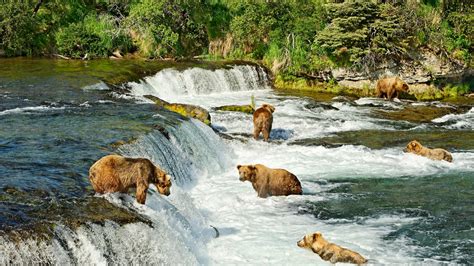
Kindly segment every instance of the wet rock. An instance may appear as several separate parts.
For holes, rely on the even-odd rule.
[[[187,104],[175,103],[170,103],[163,100],[157,97],[150,95],[145,95],[145,97],[155,102],[156,105],[161,106],[166,109],[170,111],[178,113],[185,117],[194,118],[199,120],[207,125],[211,125],[211,116],[207,110],[199,106]]]
[[[72,229],[90,223],[103,224],[107,221],[113,221],[120,225],[131,223],[141,222],[151,226],[152,222],[142,215],[130,210],[116,206],[102,198],[95,197],[91,197],[60,199],[54,199],[50,197],[38,197],[37,192],[33,193],[27,192],[10,187],[3,190],[6,191],[0,199],[1,204],[7,204],[11,207],[2,219],[2,224],[0,226],[0,234],[6,236],[12,241],[32,238],[41,239],[49,239],[54,237],[54,228],[58,225],[62,225]],[[16,213],[11,212],[12,209],[17,209]],[[3,221],[4,219],[8,219],[8,221]],[[38,206],[31,206],[34,204]]]
[[[449,114],[458,114],[466,112],[469,109],[465,107],[458,107],[444,106],[442,107],[430,105],[422,105],[418,106],[414,105],[409,105],[404,108],[399,110],[376,110],[375,113],[379,116],[385,119],[396,120],[401,120],[418,123],[425,123],[430,122],[434,119]]]
[[[310,103],[305,105],[305,108],[310,109],[322,108],[324,110],[334,110],[338,111],[339,110],[338,108],[331,105],[332,104],[324,103]]]
[[[366,130],[341,132],[337,133],[333,136],[324,137],[319,139],[313,139],[299,140],[291,143],[295,145],[321,145],[330,148],[336,148],[343,145],[361,145],[373,149],[383,149],[389,147],[400,147],[400,152],[405,145],[413,139],[422,140],[426,143],[428,147],[442,147],[451,151],[454,150],[469,150],[474,149],[474,142],[468,140],[474,139],[474,131],[447,131],[443,129],[432,130],[417,132],[413,131],[399,130],[395,131],[391,130],[382,131],[378,130]]]
[[[227,105],[223,106],[215,107],[214,110],[221,111],[225,111],[240,112],[249,114],[253,114],[253,113],[255,110],[253,106],[251,105]]]
[[[113,148],[118,148],[123,145],[135,143],[134,142],[138,139],[134,137],[135,138],[131,138],[127,140],[118,140],[111,143],[110,146]]]
[[[403,79],[410,87],[409,94],[402,94],[399,98],[415,98],[419,100],[432,100],[445,98],[452,96],[442,90],[447,84],[460,84],[465,82],[469,82],[474,74],[473,70],[467,66],[453,60],[440,57],[434,50],[425,48],[420,50],[412,60],[390,61],[380,64],[374,69],[337,68],[331,70],[331,76],[336,80],[339,85],[355,92],[359,91],[358,95],[365,95],[361,92],[365,90],[372,94],[378,79],[385,77],[397,76]]]
[[[155,126],[154,124],[154,129],[158,130],[162,135],[163,133],[163,137],[164,135],[166,139],[170,140],[170,135],[167,129],[164,127],[160,125],[156,124]]]
[[[337,148],[342,146],[346,144],[346,143],[331,142],[326,140],[320,139],[297,139],[299,140],[292,141],[287,144],[291,145],[310,146],[322,146],[326,148]]]

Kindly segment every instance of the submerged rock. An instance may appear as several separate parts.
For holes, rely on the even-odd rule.
[[[399,110],[376,110],[375,113],[378,116],[385,119],[396,120],[400,121],[401,120],[418,123],[427,123],[432,121],[433,119],[441,117],[448,114],[459,114],[467,112],[470,108],[468,107],[443,105],[445,106],[427,105],[409,105]]]
[[[211,116],[207,110],[199,106],[188,104],[174,103],[170,103],[163,100],[155,96],[149,95],[145,95],[145,97],[155,102],[156,105],[161,106],[166,109],[170,111],[178,113],[185,117],[194,118],[199,120],[207,125],[211,125]]]
[[[11,187],[4,187],[0,197],[0,202],[4,205],[9,206],[11,211],[5,213],[0,219],[0,234],[14,241],[33,237],[39,239],[49,239],[54,237],[54,230],[57,225],[61,225],[73,229],[83,225],[92,223],[97,224],[103,224],[107,221],[112,221],[120,225],[140,222],[148,225],[152,224],[150,220],[144,216],[134,211],[119,207],[102,198],[88,196],[73,198],[57,198],[52,192],[38,189],[28,190],[24,190],[9,186]]]
[[[240,112],[249,114],[253,114],[253,113],[255,110],[253,106],[251,105],[226,105],[222,106],[216,107],[213,109],[220,111],[225,111]]]

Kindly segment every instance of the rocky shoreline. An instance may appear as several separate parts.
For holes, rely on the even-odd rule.
[[[455,98],[459,96],[465,96],[474,97],[473,93],[474,87],[474,69],[468,66],[456,61],[445,59],[431,51],[427,49],[420,53],[414,60],[397,62],[393,61],[381,64],[375,69],[368,69],[356,70],[352,68],[335,68],[309,74],[302,74],[297,77],[289,77],[277,72],[268,71],[272,73],[274,84],[276,89],[288,90],[302,90],[333,93],[361,97],[374,96],[374,91],[375,85],[378,79],[384,77],[397,76],[404,80],[410,87],[409,94],[402,95],[402,98],[406,98],[414,100],[439,100],[447,98]]]

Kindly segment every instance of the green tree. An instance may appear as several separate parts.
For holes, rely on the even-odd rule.
[[[34,7],[33,5],[26,2],[8,2],[2,4],[0,8],[0,49],[3,49],[8,56],[32,55],[39,50],[41,50],[45,42],[44,36],[40,34],[41,32],[40,23],[37,17],[33,15]]]

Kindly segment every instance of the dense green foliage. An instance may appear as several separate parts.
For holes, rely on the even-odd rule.
[[[474,3],[469,0],[425,0],[421,1],[407,0],[345,0],[254,1],[248,0],[147,0],[139,1],[69,0],[65,1],[47,0],[32,1],[10,1],[0,5],[0,53],[7,56],[60,54],[78,59],[86,54],[90,57],[107,57],[117,50],[124,54],[128,53],[147,58],[168,58],[202,56],[260,60],[274,70],[297,76],[308,75],[335,66],[372,67],[389,59],[396,60],[411,58],[419,48],[433,49],[437,54],[471,65],[474,40]]]

